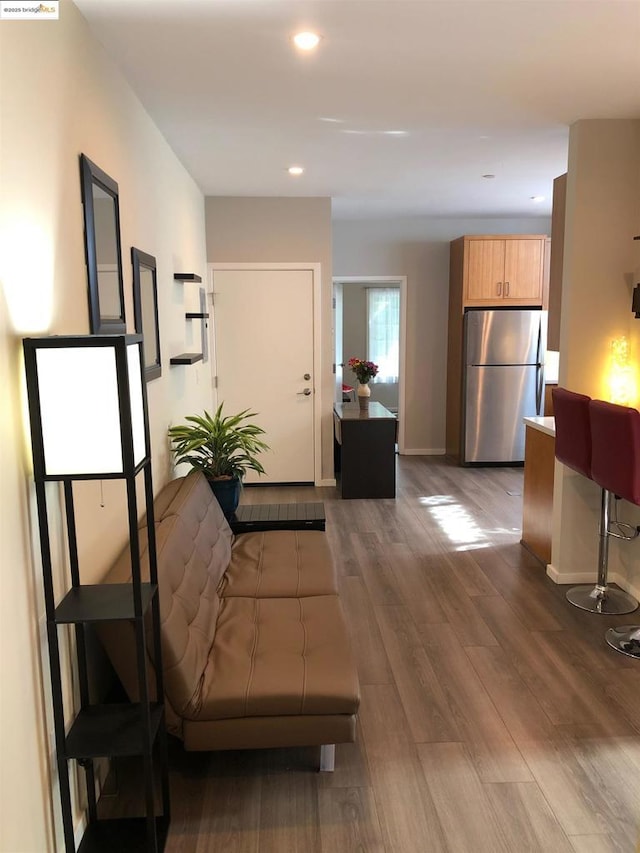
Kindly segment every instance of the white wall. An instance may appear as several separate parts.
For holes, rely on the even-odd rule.
[[[61,849],[59,807],[55,778],[53,749],[46,722],[50,712],[47,666],[40,661],[45,649],[41,577],[22,388],[21,338],[30,334],[89,333],[78,156],[82,151],[119,183],[126,308],[129,330],[133,332],[131,245],[157,257],[163,376],[148,385],[155,489],[159,489],[172,475],[166,439],[167,424],[211,404],[210,365],[169,368],[169,356],[188,348],[183,299],[196,310],[197,294],[173,282],[174,271],[206,272],[204,199],[116,68],[108,60],[73,3],[62,1],[58,22],[3,22],[0,26],[0,94],[2,189],[0,196],[0,381],[3,397],[0,409],[0,496],[2,588],[0,622],[1,673],[0,850],[15,853]],[[84,483],[76,490],[82,580],[97,582],[127,539],[120,484],[104,482],[104,508],[100,508],[100,489],[97,483]],[[62,540],[57,486],[49,488],[54,538]],[[62,643],[67,696],[71,691],[67,647]],[[64,588],[63,568],[58,564],[56,582],[58,593]],[[70,429],[91,429],[90,412],[85,424],[70,424]]]
[[[222,262],[257,263],[313,262],[321,264],[321,291],[322,367],[321,386],[322,430],[322,479],[333,480],[333,396],[334,392],[332,334],[332,307],[331,199],[321,198],[207,197],[206,204],[207,258],[210,263]]]
[[[634,406],[640,407],[640,323],[631,312],[632,286],[640,280],[640,242],[632,240],[640,231],[640,121],[608,121],[588,120],[577,122],[571,129],[570,135],[560,340],[560,385],[595,398],[609,400],[610,345],[612,340],[624,335],[629,339],[636,383]],[[557,463],[554,498],[554,525],[551,576],[562,584],[594,580],[597,567],[600,490],[597,485]],[[614,579],[640,596],[640,540],[628,543],[611,540],[609,568]],[[640,525],[640,509],[620,501],[620,518]],[[638,622],[636,614],[629,621]]]
[[[550,233],[550,220],[546,217],[515,220],[503,219],[450,219],[393,217],[389,219],[365,220],[338,220],[333,223],[333,277],[362,276],[407,276],[407,334],[405,446],[409,452],[445,452],[446,367],[448,308],[449,241],[465,234]]]

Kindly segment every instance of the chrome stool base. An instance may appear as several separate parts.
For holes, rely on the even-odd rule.
[[[605,635],[605,639],[610,647],[628,656],[640,659],[640,626],[627,625],[608,629]]]
[[[576,607],[594,613],[609,615],[632,613],[638,606],[638,601],[630,595],[619,589],[609,587],[607,583],[609,539],[612,535],[621,538],[610,531],[611,505],[615,495],[602,487],[599,532],[599,547],[597,580],[595,586],[582,585],[570,588],[566,594],[567,600]]]
[[[633,612],[638,606],[638,602],[630,595],[621,590],[596,584],[595,586],[584,585],[573,587],[566,592],[566,599],[575,606],[589,612],[607,615],[624,614]]]

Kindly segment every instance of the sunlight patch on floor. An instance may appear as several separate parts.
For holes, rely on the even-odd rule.
[[[490,543],[484,531],[476,522],[465,508],[457,502],[453,496],[447,495],[435,495],[433,496],[419,498],[419,503],[429,508],[429,512],[457,551],[462,551],[489,547]]]

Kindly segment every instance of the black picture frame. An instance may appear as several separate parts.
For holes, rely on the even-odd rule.
[[[85,155],[80,154],[81,191],[84,216],[85,256],[87,269],[90,330],[91,334],[120,334],[126,332],[126,324],[121,245],[118,184]]]
[[[147,382],[160,377],[162,373],[158,313],[156,257],[132,246],[131,251],[131,258],[133,270],[133,295],[135,332],[143,335],[144,365],[145,378]]]

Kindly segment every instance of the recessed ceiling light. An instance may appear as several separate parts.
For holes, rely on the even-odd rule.
[[[486,179],[494,179],[496,175],[492,174],[485,174],[481,176]]]
[[[294,43],[300,50],[309,51],[315,49],[319,43],[321,37],[315,33],[308,31],[304,31],[296,34],[293,38]]]
[[[290,166],[288,169],[288,173],[293,176],[298,176],[302,175],[304,171],[304,167],[293,165],[295,166]]]
[[[545,196],[536,195],[536,196],[529,197],[532,201],[537,203],[541,202],[545,200]]]

